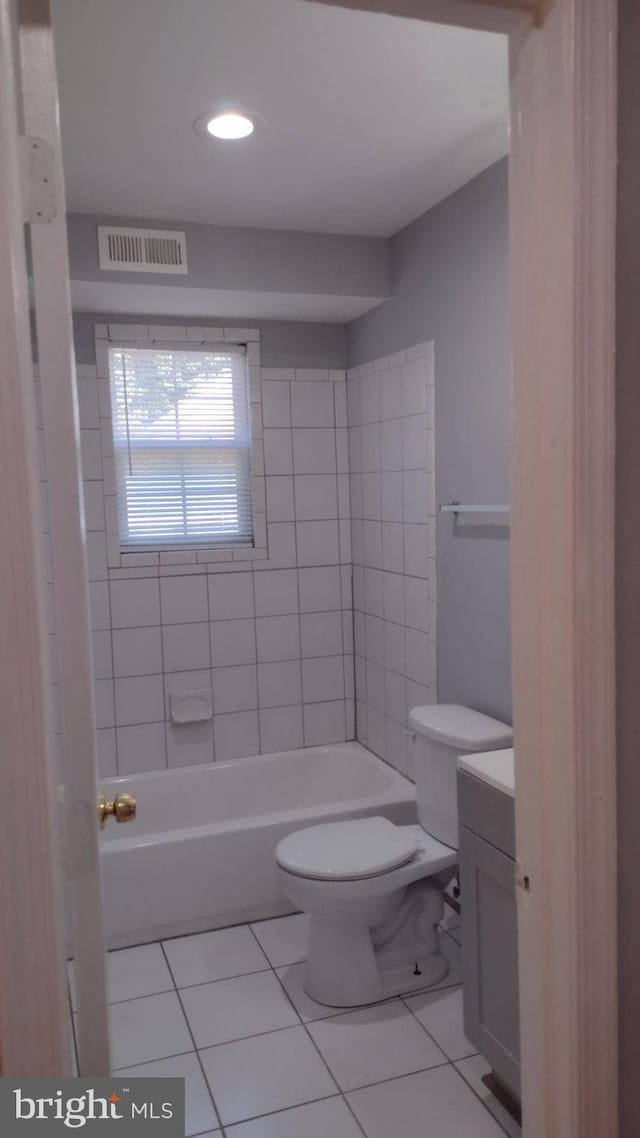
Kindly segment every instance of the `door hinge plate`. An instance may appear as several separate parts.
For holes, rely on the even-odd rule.
[[[21,142],[22,151],[23,189],[23,197],[25,204],[25,221],[33,224],[50,222],[56,215],[57,209],[54,172],[55,172],[53,147],[47,140],[37,137],[22,137]]]

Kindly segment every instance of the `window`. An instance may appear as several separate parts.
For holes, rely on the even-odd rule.
[[[234,346],[189,350],[111,345],[109,353],[119,539],[122,552],[252,544],[251,439],[247,367],[244,347]]]

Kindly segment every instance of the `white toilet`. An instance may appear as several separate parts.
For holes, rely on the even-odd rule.
[[[311,917],[304,989],[316,1001],[334,1007],[352,1007],[376,1002],[401,992],[427,987],[444,978],[449,966],[439,947],[437,929],[444,912],[443,891],[456,870],[458,841],[456,772],[458,755],[506,748],[512,746],[513,729],[494,719],[455,704],[418,707],[410,712],[415,764],[418,825],[399,826],[380,816],[314,826],[284,837],[275,851],[281,887],[288,898]]]

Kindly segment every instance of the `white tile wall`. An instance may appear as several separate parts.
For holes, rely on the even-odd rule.
[[[106,552],[115,530],[115,488],[108,459],[112,447],[107,418],[109,407],[103,344],[98,340],[98,367],[82,367],[79,381],[82,454],[86,504],[100,772],[103,776],[191,764],[342,740],[354,733],[350,511],[346,451],[346,373],[314,369],[251,369],[253,394],[261,373],[262,405],[254,400],[254,471],[266,473],[265,486],[255,483],[265,501],[257,501],[257,525],[264,518],[268,541],[268,558],[253,559],[253,551],[204,551],[188,556],[145,554],[128,556],[117,567]],[[213,691],[213,721],[190,725],[172,724],[169,711],[170,691]],[[259,350],[253,330],[224,329],[228,339],[244,335]],[[207,337],[207,329],[184,329],[184,339]],[[115,337],[130,334],[132,325],[110,330]]]
[[[436,626],[434,424],[434,345],[428,344],[354,368],[348,373],[347,394],[349,430],[351,519],[356,667],[357,738],[405,774],[412,776],[407,734],[408,712],[413,705],[435,702],[437,694],[436,657]]]

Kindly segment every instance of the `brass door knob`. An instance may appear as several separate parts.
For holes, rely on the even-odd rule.
[[[102,830],[108,817],[114,817],[118,823],[130,822],[136,817],[137,805],[135,795],[123,792],[119,792],[112,801],[107,801],[104,794],[100,794],[98,798],[98,818]]]

